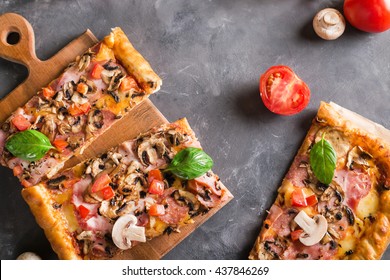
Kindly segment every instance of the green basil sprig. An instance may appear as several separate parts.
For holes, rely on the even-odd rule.
[[[54,148],[45,134],[35,130],[25,130],[25,131],[17,133],[9,138],[5,146],[8,151],[14,156],[24,160],[31,161],[36,161],[42,158],[49,150]]]
[[[335,151],[331,144],[326,140],[325,140],[323,135],[322,139],[313,146],[310,152],[310,165],[316,177],[321,183],[326,184],[330,184],[333,178],[336,166],[337,156]]]
[[[171,172],[178,177],[186,180],[190,180],[198,177],[204,174],[211,169],[213,165],[213,161],[210,156],[205,153],[202,149],[190,147],[184,149],[177,153],[170,164],[166,170]]]

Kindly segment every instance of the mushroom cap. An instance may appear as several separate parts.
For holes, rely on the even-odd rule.
[[[37,253],[31,252],[25,252],[23,253],[17,257],[17,260],[41,260],[41,257],[36,254]]]
[[[321,215],[317,215],[312,218],[310,218],[302,209],[293,220],[305,231],[299,238],[301,243],[307,246],[311,246],[317,244],[323,238],[327,231],[328,225],[327,221],[325,217]]]
[[[112,238],[115,245],[120,249],[125,250],[131,248],[131,241],[135,241],[146,242],[145,231],[145,227],[136,226],[138,219],[132,214],[126,214],[128,215],[121,216],[115,223],[113,227],[112,234]]]
[[[318,12],[315,16],[313,20],[313,27],[317,35],[323,39],[328,40],[334,40],[341,36],[344,33],[346,24],[343,16],[338,10],[331,8],[327,8]]]

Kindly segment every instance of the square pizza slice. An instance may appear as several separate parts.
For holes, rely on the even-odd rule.
[[[359,115],[333,103],[328,104],[323,101],[307,135],[279,189],[276,200],[268,212],[260,233],[250,254],[249,259],[380,259],[390,242],[390,131],[379,125]]]
[[[122,117],[132,108],[160,88],[162,81],[152,69],[150,65],[132,45],[122,30],[117,27],[100,42],[88,50],[67,67],[59,77],[43,88],[22,107],[16,110],[0,127],[0,164],[13,169],[14,175],[18,177],[25,188],[36,184],[46,177],[50,178],[62,168],[67,159],[76,154],[82,154],[84,149],[95,139]],[[53,146],[42,158],[38,157],[42,143],[34,143],[36,139],[40,137],[41,133],[47,137],[46,145]]]
[[[61,259],[99,259],[120,258],[121,252],[131,248],[140,242],[144,242],[165,233],[179,232],[181,227],[194,222],[193,218],[208,212],[210,209],[219,207],[232,197],[217,175],[210,170],[211,159],[203,152],[200,145],[186,119],[182,119],[173,123],[160,126],[140,135],[135,139],[127,141],[99,156],[85,161],[70,169],[61,172],[51,179],[32,187],[23,188],[22,194],[39,224],[43,229],[54,250]],[[178,170],[173,171],[172,165]],[[196,172],[203,169],[200,174]]]

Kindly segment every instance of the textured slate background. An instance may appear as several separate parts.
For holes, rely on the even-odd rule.
[[[171,122],[183,116],[188,118],[205,149],[215,160],[215,170],[236,197],[232,202],[168,254],[165,259],[246,259],[258,233],[264,212],[273,202],[278,187],[302,141],[321,100],[332,101],[357,112],[389,128],[390,80],[390,54],[388,50],[390,31],[380,34],[369,34],[358,31],[349,26],[342,37],[332,42],[324,41],[316,37],[311,26],[312,17],[323,7],[342,7],[342,1],[308,0],[229,0],[183,1],[178,0],[108,1],[81,0],[77,1],[20,1],[0,0],[0,13],[17,12],[29,20],[35,31],[37,55],[42,59],[47,59],[89,27],[99,39],[108,33],[111,27],[121,26],[135,45],[164,80],[163,89],[151,100]],[[24,251],[35,251],[46,259],[56,257],[20,195],[20,185],[9,170],[0,166],[0,259],[13,259]],[[284,117],[275,115],[267,111],[260,101],[258,90],[258,76],[275,63],[289,65],[310,85],[312,98],[308,108],[296,116]],[[0,59],[0,97],[4,96],[26,77],[27,72],[23,67]],[[389,249],[383,259],[390,259]]]

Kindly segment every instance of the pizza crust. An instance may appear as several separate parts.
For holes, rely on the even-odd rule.
[[[366,149],[376,160],[380,166],[384,177],[384,181],[387,186],[390,186],[390,131],[382,126],[367,119],[332,102],[330,103],[321,102],[317,115],[313,123],[317,122],[332,126],[340,130],[345,134],[356,140],[355,145],[360,145]],[[390,242],[390,190],[382,190],[379,185],[376,190],[379,194],[379,208],[375,215],[375,220],[370,222],[366,220],[365,231],[358,240],[352,255],[344,258],[355,259],[380,259]],[[269,224],[267,230],[263,225],[270,221],[266,219],[263,224],[261,231],[249,256],[249,259],[263,259],[267,257],[262,252],[261,245],[265,238],[272,234],[272,224]],[[312,142],[312,138],[318,130],[318,124],[312,125],[299,150],[296,157],[306,152]],[[291,187],[291,181],[284,179],[281,186],[278,190],[278,195],[275,201],[274,205],[283,205],[284,195]]]
[[[67,222],[61,211],[57,210],[53,207],[54,201],[51,197],[50,192],[41,184],[35,186],[23,189],[21,193],[24,199],[29,206],[38,224],[44,231],[54,251],[58,255],[60,259],[76,260],[80,258],[77,247],[74,246],[73,239],[67,228]]]
[[[110,35],[106,36],[103,41],[105,45],[112,49],[116,58],[120,61],[127,71],[133,75],[139,84],[145,91],[148,95],[159,90],[162,84],[162,80],[153,70],[150,65],[140,53],[134,48],[121,28],[117,27],[112,29]]]

